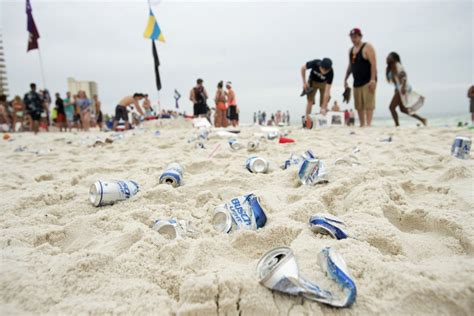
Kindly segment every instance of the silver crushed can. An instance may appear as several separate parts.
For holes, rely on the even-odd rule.
[[[200,129],[199,132],[198,138],[202,140],[208,140],[209,132],[208,130],[203,128],[204,129]]]
[[[195,143],[195,148],[201,149],[205,149],[206,148],[204,143],[200,141],[199,141]]]
[[[119,201],[125,200],[135,195],[139,192],[140,188],[138,184],[134,181],[130,180],[126,180],[104,181],[100,180],[92,184],[89,191],[89,198],[91,203],[96,207],[106,205],[111,205]]]
[[[254,157],[249,157],[246,162],[246,168],[252,173],[265,173],[267,172],[269,168],[269,164],[264,158],[256,156],[252,156]]]
[[[298,156],[294,154],[290,154],[292,155],[288,158],[290,159],[285,160],[282,166],[280,167],[284,170],[288,169],[291,165],[298,165],[300,162],[301,158]]]
[[[170,163],[160,177],[160,180],[159,180],[161,184],[168,184],[173,186],[174,187],[178,187],[182,184],[183,172],[183,168],[177,163]]]
[[[301,276],[300,275],[296,259],[291,249],[287,247],[278,247],[269,251],[262,256],[257,265],[257,274],[260,283],[269,289],[296,296],[300,295],[307,299],[315,301],[339,308],[350,307],[355,301],[357,293],[357,288],[352,278],[349,273],[344,259],[333,249],[329,247],[323,249],[318,255],[318,259],[321,269],[344,290],[344,296],[340,297]]]
[[[323,183],[328,183],[328,176],[327,171],[325,165],[323,161],[315,158],[311,158],[309,159],[304,159],[300,166],[298,173],[298,177],[301,183],[305,185],[313,185]]]
[[[459,136],[457,136],[454,141],[452,146],[451,153],[452,156],[461,159],[469,159],[470,152],[471,146],[471,139],[467,137]]]
[[[280,133],[278,131],[274,131],[272,132],[268,132],[267,135],[267,139],[272,140],[278,138]]]
[[[186,220],[179,220],[175,218],[165,220],[159,220],[155,221],[154,226],[151,228],[156,231],[168,239],[181,239],[188,236],[192,236],[197,233]]]
[[[247,195],[239,196],[226,203],[216,207],[212,221],[212,224],[217,231],[222,232],[229,233],[233,231],[241,229],[248,230],[256,230],[263,227],[266,224],[267,218],[263,209],[260,203],[260,199],[254,194],[249,194]]]
[[[256,141],[249,141],[247,145],[247,149],[249,152],[253,152],[257,150],[259,146],[259,141],[255,140]]]
[[[231,149],[235,151],[235,150],[239,150],[243,147],[242,146],[238,141],[237,139],[231,138],[233,139],[229,139],[228,143]]]

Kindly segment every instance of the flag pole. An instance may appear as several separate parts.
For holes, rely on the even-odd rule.
[[[46,86],[46,82],[45,78],[44,71],[43,61],[40,49],[38,44],[38,46],[37,51],[38,49],[39,61],[41,74],[43,86],[44,89],[48,88]]]

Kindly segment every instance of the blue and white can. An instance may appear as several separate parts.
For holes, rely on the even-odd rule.
[[[256,156],[252,156],[254,157],[249,157],[246,162],[246,168],[252,173],[265,173],[267,172],[269,168],[269,164],[264,158]]]
[[[347,238],[349,236],[345,230],[346,228],[345,224],[342,220],[335,216],[328,214],[319,213],[310,217],[309,223],[310,227],[313,232],[323,234],[330,235],[331,237],[339,240]]]
[[[318,255],[318,259],[321,270],[327,274],[342,290],[344,294],[335,292],[329,289],[325,289],[321,286],[301,276],[296,259],[291,249],[287,247],[278,247],[269,251],[262,256],[257,265],[257,273],[260,283],[269,289],[296,296],[301,296],[307,299],[315,301],[339,308],[349,307],[356,301],[357,291],[356,285],[348,270],[347,266],[344,260],[333,248],[327,247],[322,250]]]
[[[292,155],[288,158],[290,159],[285,160],[282,166],[280,167],[284,170],[288,169],[289,167],[293,165],[297,165],[300,163],[301,159],[302,158],[294,154],[290,154]]]
[[[137,182],[131,180],[127,180],[105,181],[100,180],[92,184],[89,191],[89,198],[91,203],[96,207],[106,205],[111,205],[116,202],[128,199],[135,195],[139,192],[140,188]]]
[[[471,139],[467,137],[457,136],[454,141],[453,146],[452,144],[451,154],[452,156],[461,159],[469,159],[470,152],[471,146]]]
[[[315,158],[310,158],[308,159],[304,159],[302,162],[298,172],[298,177],[301,183],[305,185],[313,185],[321,183],[328,183],[328,176],[325,165],[323,161]]]
[[[174,187],[178,187],[182,184],[183,172],[183,168],[177,163],[170,163],[160,177],[160,180],[159,180],[161,184],[168,184],[173,186]]]
[[[235,151],[235,150],[239,150],[243,147],[242,146],[238,140],[234,138],[228,140],[228,143],[231,149]]]
[[[245,230],[256,230],[263,227],[266,224],[267,218],[263,209],[260,203],[260,199],[254,194],[250,194],[238,197],[237,197],[226,203],[218,206],[215,210],[212,222],[215,229],[220,232],[229,233],[233,231],[242,229]]]

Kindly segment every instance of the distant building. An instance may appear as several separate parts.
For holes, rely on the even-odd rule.
[[[73,78],[68,78],[67,80],[68,86],[68,90],[72,95],[76,95],[79,91],[85,91],[86,94],[88,98],[92,100],[93,96],[98,94],[98,86],[96,82],[92,81],[77,81]],[[92,112],[95,112],[95,107],[92,107]]]
[[[8,97],[8,86],[7,79],[6,66],[4,57],[2,36],[0,32],[0,95],[7,95]]]

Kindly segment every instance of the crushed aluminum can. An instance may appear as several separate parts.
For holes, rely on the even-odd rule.
[[[383,137],[378,140],[381,142],[392,142],[393,140],[392,136],[386,136],[388,137]]]
[[[280,167],[284,170],[288,169],[292,165],[297,165],[300,163],[301,159],[302,158],[292,153],[289,159],[285,160],[282,166]]]
[[[332,293],[331,291],[323,289],[316,284],[300,276],[299,270],[296,259],[291,249],[287,247],[278,247],[269,251],[262,256],[257,265],[257,274],[260,283],[269,289],[296,296],[300,295],[307,299],[315,301],[339,308],[350,307],[355,301],[357,294],[357,289],[355,283],[349,273],[344,259],[332,248],[328,247],[323,249],[318,255],[318,259],[321,269],[334,281],[343,289],[344,295],[341,297]]]
[[[319,213],[310,217],[309,223],[310,227],[313,232],[323,234],[330,235],[331,237],[339,240],[344,239],[350,236],[343,230],[346,226],[342,220],[335,216],[328,214]]]
[[[170,163],[160,177],[160,184],[168,184],[173,186],[174,187],[178,187],[182,184],[183,172],[183,168],[177,163]]]
[[[469,159],[470,152],[471,146],[471,139],[467,137],[457,136],[454,141],[451,150],[451,155],[454,157],[461,159]]]
[[[313,185],[321,183],[328,183],[328,176],[325,165],[323,161],[316,158],[311,158],[309,159],[304,159],[301,164],[298,173],[298,177],[301,183],[305,185]]]
[[[237,139],[233,138],[231,139],[229,139],[228,143],[231,149],[235,151],[238,150],[239,150],[243,147],[242,146],[238,141]]]
[[[247,149],[249,152],[253,152],[257,150],[259,146],[259,141],[255,140],[256,141],[249,141],[247,145]]]
[[[278,138],[280,134],[278,131],[271,131],[273,132],[268,132],[267,135],[267,139],[272,140]]]
[[[317,158],[315,154],[314,154],[312,150],[308,150],[304,152],[299,156],[297,155],[292,153],[289,159],[285,160],[282,166],[280,167],[284,170],[288,169],[291,165],[299,165],[302,161],[306,159],[310,159]]]
[[[355,146],[354,148],[353,146],[352,153],[355,154],[360,152],[360,151],[359,147]]]
[[[158,130],[157,129],[154,133],[154,136],[157,137],[161,136],[161,132]]]
[[[195,144],[195,148],[204,149],[205,149],[205,146],[203,142],[196,142]]]
[[[269,168],[269,164],[264,158],[256,156],[252,156],[254,157],[249,157],[246,162],[246,168],[252,173],[265,173],[267,172]]]
[[[139,192],[140,188],[137,182],[130,180],[102,181],[100,180],[92,184],[89,191],[89,198],[91,203],[96,207],[106,205],[111,205],[116,202],[128,199],[135,195]]]
[[[222,232],[229,233],[233,231],[242,229],[245,230],[256,230],[266,225],[267,218],[263,209],[260,203],[260,199],[254,194],[249,194],[234,198],[229,202],[220,205],[216,207],[212,221],[212,225],[217,231]]]
[[[198,138],[202,140],[208,140],[209,135],[209,131],[207,129],[203,128],[199,130]]]
[[[301,157],[304,159],[313,159],[317,158],[317,157],[312,150],[306,150],[306,151],[302,153]]]
[[[188,236],[194,236],[197,232],[191,227],[190,223],[184,220],[179,220],[175,218],[164,220],[159,220],[155,221],[154,226],[151,228],[156,231],[168,239],[181,239]]]
[[[13,151],[16,152],[23,152],[27,151],[28,147],[26,146],[19,146]]]

